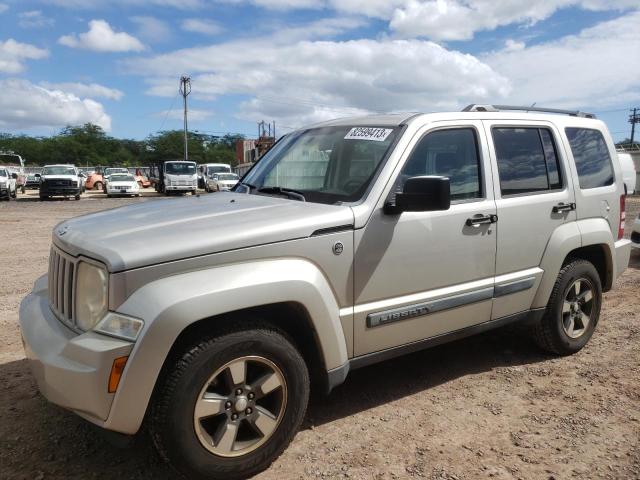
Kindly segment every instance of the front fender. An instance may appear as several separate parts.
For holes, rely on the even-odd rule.
[[[105,423],[105,428],[132,435],[139,429],[158,376],[168,353],[179,334],[193,322],[238,310],[268,304],[295,301],[306,308],[313,323],[327,371],[347,363],[348,358],[344,335],[339,315],[339,307],[334,294],[322,272],[312,263],[302,259],[288,258],[234,264],[200,270],[163,278],[150,283],[139,289],[118,308],[118,312],[143,319],[145,325],[127,363],[108,418]]]

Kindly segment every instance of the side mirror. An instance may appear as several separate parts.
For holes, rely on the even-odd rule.
[[[394,213],[411,212],[441,211],[450,209],[450,182],[449,178],[440,176],[417,176],[412,177],[407,180],[401,193],[396,194],[396,205],[393,207]]]
[[[41,176],[41,174],[40,173],[36,173],[35,176],[36,178],[40,178]]]
[[[18,177],[19,176],[15,173],[12,173],[11,176],[13,179],[17,179]]]

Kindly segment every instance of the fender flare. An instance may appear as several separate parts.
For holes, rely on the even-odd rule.
[[[559,272],[565,259],[572,251],[581,247],[600,245],[604,247],[607,266],[609,271],[607,275],[608,279],[615,278],[615,265],[612,261],[613,240],[609,224],[604,218],[591,218],[563,224],[555,229],[550,238],[540,263],[540,267],[544,272],[542,279],[533,300],[531,308],[545,308],[548,302]],[[604,289],[608,287],[603,284]]]
[[[346,343],[339,315],[339,306],[326,278],[314,264],[306,260],[295,258],[283,258],[234,264],[204,269],[167,277],[148,283],[133,294],[116,310],[120,313],[143,319],[145,324],[125,368],[108,417],[104,426],[109,429],[128,434],[136,433],[141,424],[158,377],[167,355],[181,332],[194,322],[242,309],[283,302],[297,302],[305,307],[313,324],[326,369],[334,369],[348,362]]]

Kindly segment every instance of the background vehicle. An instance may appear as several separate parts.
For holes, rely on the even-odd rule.
[[[16,198],[17,194],[17,183],[16,185],[17,173],[11,173],[6,167],[0,166],[0,199],[10,200],[12,198]]]
[[[230,164],[218,163],[209,163],[205,164],[198,165],[198,188],[205,189],[207,180],[211,174],[220,173],[230,173],[232,172]]]
[[[42,394],[104,428],[135,435],[144,420],[160,453],[188,478],[246,478],[267,467],[289,444],[305,416],[311,382],[326,393],[344,381],[350,370],[515,322],[526,322],[540,347],[559,356],[581,351],[599,323],[603,291],[609,291],[628,264],[631,241],[624,239],[625,197],[621,168],[607,127],[589,114],[525,107],[473,106],[462,112],[386,115],[338,120],[295,131],[280,140],[228,194],[203,196],[196,201],[154,202],[72,219],[55,227],[49,280],[42,278],[21,305],[19,326]],[[69,292],[68,274],[74,277],[75,290]],[[58,375],[42,374],[55,368]]]
[[[38,190],[40,187],[40,178],[35,174],[30,174],[26,176],[26,180],[24,185],[22,186],[22,190],[21,190],[23,194],[28,190]]]
[[[148,188],[152,185],[148,178],[146,174],[140,168],[136,168],[134,169],[129,169],[130,173],[132,173],[134,176],[140,188]]]
[[[207,192],[218,191],[226,191],[230,190],[238,183],[239,179],[238,175],[234,173],[214,173],[207,176],[207,181],[205,185],[205,189]]]
[[[622,170],[622,174],[626,193],[630,195],[634,194],[636,190],[636,182],[637,178],[635,166],[632,156],[628,153],[618,152],[618,156],[621,166]]]
[[[185,193],[190,192],[195,196],[197,189],[197,171],[195,162],[178,160],[169,160],[155,165],[151,167],[150,180],[156,191],[168,195],[172,193]]]
[[[632,245],[636,248],[640,248],[640,215],[635,219],[634,223],[631,236]]]
[[[43,168],[41,174],[35,174],[39,175],[40,181],[39,196],[42,201],[54,196],[73,197],[79,201],[82,191],[82,181],[78,175],[76,167],[72,165],[48,165]]]
[[[128,169],[123,167],[110,167],[104,169],[103,176],[103,181],[102,185],[103,193],[107,194],[107,185],[110,179],[113,174],[124,174],[128,175],[129,173]]]
[[[140,196],[138,183],[133,175],[129,174],[114,173],[110,175],[108,183],[106,184],[107,194],[109,197],[122,195],[135,196]]]

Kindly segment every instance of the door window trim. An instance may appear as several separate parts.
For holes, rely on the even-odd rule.
[[[496,200],[516,198],[527,196],[533,196],[555,194],[567,191],[569,184],[569,175],[566,168],[568,159],[565,153],[561,153],[561,147],[562,143],[558,141],[558,133],[555,126],[547,123],[542,123],[538,125],[529,123],[525,124],[520,124],[492,122],[488,124],[489,134],[490,152],[492,152],[495,160],[496,176],[497,181],[495,194]],[[493,128],[526,128],[539,130],[546,129],[550,132],[554,145],[557,158],[561,183],[561,187],[552,189],[526,192],[514,194],[503,194],[500,182],[500,172],[493,134]],[[548,168],[546,164],[546,154],[543,147],[543,152],[545,156],[545,168]],[[548,169],[547,171],[547,180],[548,178]]]
[[[486,173],[485,164],[485,159],[483,155],[480,132],[477,126],[472,124],[458,124],[454,125],[449,125],[437,126],[422,133],[412,146],[410,147],[410,151],[404,153],[396,173],[392,176],[391,185],[391,189],[386,195],[385,205],[393,194],[393,187],[413,153],[425,137],[432,133],[445,130],[454,130],[469,129],[473,130],[475,142],[477,159],[479,167],[478,173],[479,173],[478,183],[480,188],[480,196],[472,198],[466,198],[451,200],[451,206],[462,204],[481,202],[487,200],[487,190],[492,186],[487,184],[487,179],[490,178]]]

